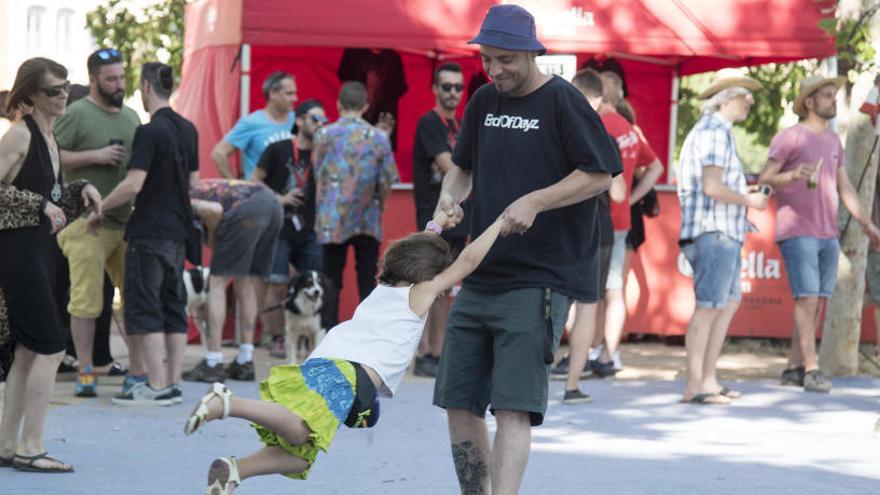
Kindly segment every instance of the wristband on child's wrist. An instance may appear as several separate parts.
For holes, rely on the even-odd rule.
[[[442,234],[443,229],[442,228],[442,227],[433,220],[430,220],[426,225],[425,230],[433,232],[439,235]]]

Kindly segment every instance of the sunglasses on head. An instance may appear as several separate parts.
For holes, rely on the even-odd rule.
[[[314,123],[319,124],[326,124],[328,121],[327,117],[323,115],[310,115],[310,118]]]
[[[51,98],[59,96],[62,92],[69,95],[70,85],[69,81],[59,85],[39,88],[46,96]]]
[[[464,84],[460,83],[441,83],[440,88],[445,92],[450,92],[454,89],[455,91],[461,93],[464,89]]]
[[[121,54],[118,50],[111,48],[102,49],[96,52],[97,56],[103,61],[107,62],[112,61],[120,61],[122,57],[121,58]]]

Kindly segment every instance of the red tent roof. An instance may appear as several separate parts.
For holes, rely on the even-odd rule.
[[[683,74],[720,67],[834,55],[833,39],[818,27],[818,21],[834,14],[834,0],[522,0],[517,2],[536,16],[540,38],[552,52],[625,54],[679,67]],[[292,8],[290,0],[241,0],[241,41],[254,45],[395,47],[399,49],[460,51],[469,49],[465,43],[476,34],[487,9],[501,0],[340,0],[309,2],[301,8]]]

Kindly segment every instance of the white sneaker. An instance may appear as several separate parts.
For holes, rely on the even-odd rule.
[[[170,406],[176,402],[176,397],[172,387],[166,387],[159,390],[155,390],[149,386],[147,382],[139,382],[127,392],[116,396],[112,399],[112,403],[121,406]]]
[[[614,353],[614,354],[612,358],[615,371],[619,371],[623,370],[623,366],[619,350]]]
[[[597,361],[604,351],[604,346],[605,345],[601,344],[595,348],[591,348],[589,355],[589,361]]]

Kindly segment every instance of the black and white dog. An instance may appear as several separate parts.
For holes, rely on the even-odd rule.
[[[208,317],[208,279],[210,272],[209,267],[197,267],[185,270],[182,274],[187,296],[186,312],[188,317],[192,318],[195,325],[199,332],[200,340],[204,350],[207,345]]]
[[[306,358],[322,339],[327,331],[322,325],[323,316],[334,300],[332,294],[332,285],[326,276],[316,271],[306,271],[291,281],[289,285],[285,306],[285,344],[288,360],[293,364],[301,363]]]

